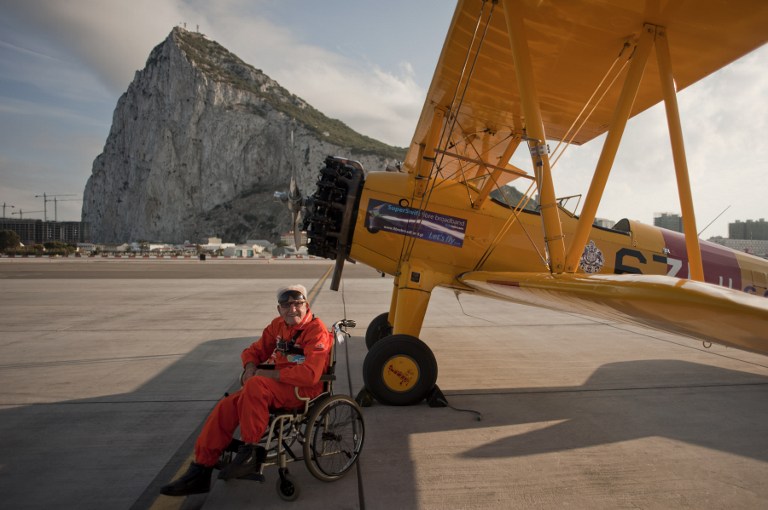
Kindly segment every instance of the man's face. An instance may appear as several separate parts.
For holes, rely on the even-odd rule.
[[[302,299],[289,299],[288,301],[278,304],[277,308],[281,318],[285,321],[288,326],[294,326],[300,324],[306,315],[308,310],[306,301]]]

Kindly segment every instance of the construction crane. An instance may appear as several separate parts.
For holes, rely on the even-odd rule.
[[[21,209],[20,208],[18,212],[13,212],[10,214],[14,215],[18,214],[19,215],[19,219],[23,219],[23,215],[24,211]],[[45,211],[27,211],[27,214],[31,214],[36,213],[43,212]]]
[[[74,194],[67,194],[47,195],[45,192],[41,195],[35,195],[35,198],[43,197],[44,207],[44,221],[48,222],[47,221],[47,203],[50,201],[54,201],[54,205],[56,206],[56,202],[57,198],[55,197],[70,196],[77,196]],[[57,221],[57,211],[55,206],[55,211],[56,215],[54,220]],[[75,200],[74,198],[69,200]]]
[[[12,209],[16,207],[12,205],[8,205],[8,204],[4,202],[2,208],[3,206],[3,210],[2,217],[5,218],[6,216],[6,207],[12,208]]]
[[[58,222],[57,211],[57,203],[59,202],[74,201],[82,202],[82,198],[71,199],[67,199],[57,200],[57,198],[54,198],[54,204],[55,218],[54,222]]]

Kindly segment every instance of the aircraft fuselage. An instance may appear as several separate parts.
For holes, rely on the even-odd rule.
[[[412,181],[406,173],[373,172],[367,176],[361,195],[352,237],[350,257],[391,275],[400,274],[401,251],[410,249],[409,261],[438,273],[437,281],[441,284],[463,289],[454,276],[473,270],[532,272],[547,270],[540,215],[526,210],[518,212],[513,222],[509,220],[515,213],[512,209],[493,200],[486,200],[479,209],[472,208],[467,186],[453,181],[437,182],[428,197],[413,199]],[[593,227],[579,268],[584,272],[618,274],[626,273],[667,275],[688,278],[688,261],[683,234],[622,219],[613,229]],[[768,261],[712,243],[700,241],[706,282],[768,297],[766,285]],[[561,209],[560,215],[567,248],[569,234],[575,231],[578,218]]]

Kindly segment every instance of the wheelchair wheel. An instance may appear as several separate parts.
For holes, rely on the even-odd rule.
[[[286,501],[295,501],[299,496],[301,491],[294,478],[286,470],[282,472],[276,482],[276,489],[280,498]]]
[[[356,462],[362,449],[364,438],[364,424],[360,408],[353,399],[345,395],[337,395],[325,398],[315,404],[310,412],[306,425],[304,449],[304,458],[308,469],[313,476],[322,481],[329,482],[337,480],[346,474]]]

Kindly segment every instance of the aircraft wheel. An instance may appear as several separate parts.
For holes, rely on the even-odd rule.
[[[388,321],[388,312],[379,315],[372,320],[366,331],[365,339],[366,345],[369,350],[373,347],[373,345],[383,338],[392,335],[392,326]]]
[[[366,356],[363,365],[363,377],[366,388],[378,401],[384,404],[400,406],[412,405],[424,400],[435,385],[438,371],[435,358],[431,350],[422,340],[409,335],[397,334],[386,337],[375,343]]]

